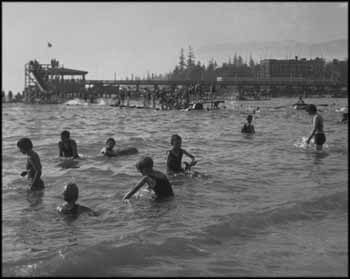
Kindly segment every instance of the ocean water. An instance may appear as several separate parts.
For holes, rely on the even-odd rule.
[[[348,99],[306,99],[307,103],[328,104],[319,108],[323,117],[327,141],[323,152],[317,152],[303,143],[303,138],[309,135],[313,119],[305,112],[292,109],[293,99],[276,98],[269,101],[245,102],[226,101],[226,108],[214,111],[164,111],[121,108],[94,105],[82,106],[8,104],[2,105],[2,275],[7,276],[319,276],[346,276],[348,272],[348,125],[338,123],[342,115],[335,110],[348,105]],[[166,172],[166,151],[170,149],[170,138],[175,132],[183,138],[182,147],[196,157],[198,163],[193,169],[197,175],[169,177],[174,189],[175,199],[157,204],[146,194],[131,198],[130,203],[121,202],[122,197],[141,177],[134,166],[140,156],[148,155],[154,159],[155,169]],[[28,191],[26,180],[19,175],[25,167],[27,157],[18,151],[16,141],[25,136],[31,138],[41,160],[46,188],[42,196]],[[71,220],[58,214],[55,207],[63,203],[62,192],[65,184],[74,180],[80,188],[79,203],[93,209],[100,214],[96,217],[83,215]],[[67,128],[78,144],[78,150],[82,157],[74,168],[62,168],[58,156],[58,144],[60,132]],[[99,152],[108,137],[115,137],[118,147],[135,146],[140,154],[113,158],[100,157]],[[261,107],[252,120],[257,133],[252,136],[241,135],[240,130],[249,110],[257,106]]]

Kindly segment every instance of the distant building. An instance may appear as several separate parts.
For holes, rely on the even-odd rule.
[[[273,78],[277,77],[282,78],[301,78],[320,79],[324,78],[325,61],[323,59],[319,58],[307,60],[305,58],[299,59],[296,55],[295,59],[284,60],[272,59],[265,59],[260,62],[260,67],[258,77],[263,78]]]

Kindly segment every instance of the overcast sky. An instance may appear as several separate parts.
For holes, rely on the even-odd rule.
[[[66,67],[88,71],[87,79],[113,79],[115,71],[118,78],[124,78],[132,73],[144,77],[148,72],[161,73],[169,72],[177,64],[180,48],[187,49],[190,44],[198,58],[201,53],[196,53],[196,49],[218,43],[257,41],[270,41],[293,40],[304,42],[320,42],[348,37],[348,2],[273,2],[269,3],[259,2],[163,2],[107,2],[103,3],[95,2],[51,2],[16,2],[18,3],[2,2],[2,90],[22,91],[24,87],[24,64],[33,59],[37,59],[41,63],[48,63],[51,58],[56,58]],[[52,43],[52,48],[48,48],[47,42]]]

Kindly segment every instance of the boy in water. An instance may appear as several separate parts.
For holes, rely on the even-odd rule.
[[[60,213],[67,214],[78,215],[85,212],[93,216],[97,216],[97,213],[90,209],[90,208],[77,204],[76,201],[78,200],[79,192],[78,186],[74,183],[68,183],[65,187],[63,194],[63,197],[66,202],[61,206],[57,207],[57,209]]]
[[[300,96],[298,101],[297,104],[305,104],[304,99],[303,101],[302,96]]]
[[[113,149],[116,144],[116,142],[113,137],[106,140],[106,147],[104,147],[101,151],[101,152],[104,156],[113,157],[113,156],[128,155],[137,154],[138,152],[138,150],[134,147],[129,147],[124,149],[120,149],[114,150]]]
[[[247,117],[247,123],[245,123],[241,130],[242,133],[251,133],[251,134],[255,133],[255,130],[254,125],[250,124],[252,123],[253,116],[249,114]]]
[[[167,170],[168,174],[185,172],[185,168],[184,170],[181,165],[182,161],[182,158],[183,154],[184,154],[192,159],[191,163],[187,163],[186,168],[186,170],[189,170],[192,166],[196,164],[195,157],[189,153],[185,150],[181,148],[182,140],[180,136],[176,134],[171,136],[171,144],[173,147],[172,149],[168,151],[167,164]]]
[[[307,106],[306,110],[309,114],[313,116],[313,129],[306,143],[309,144],[312,137],[315,137],[314,142],[315,140],[316,150],[322,150],[322,145],[325,143],[326,139],[325,134],[323,128],[323,119],[320,114],[317,113],[317,109],[315,105],[311,104]]]
[[[26,171],[21,172],[21,176],[25,176],[28,175],[29,185],[31,190],[40,190],[44,188],[44,183],[41,179],[41,171],[42,169],[40,159],[38,154],[34,151],[33,150],[33,145],[30,139],[28,138],[21,138],[17,143],[17,145],[20,151],[28,156],[27,158]]]
[[[61,140],[58,144],[59,148],[59,156],[62,157],[71,157],[74,159],[79,157],[77,149],[77,145],[75,141],[72,139],[70,139],[70,135],[69,131],[66,131],[66,130],[61,133]]]
[[[141,187],[147,183],[149,185],[149,189],[152,189],[155,194],[157,199],[165,198],[174,196],[174,194],[170,183],[166,175],[160,172],[153,169],[153,160],[149,157],[143,157],[136,165],[137,170],[143,175],[142,179],[138,182],[136,186],[126,194],[123,198],[123,200],[126,200],[133,196]]]

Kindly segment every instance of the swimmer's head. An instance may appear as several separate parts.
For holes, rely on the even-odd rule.
[[[181,144],[182,140],[180,136],[176,134],[172,135],[170,144],[174,146],[176,145],[181,146]]]
[[[252,122],[253,116],[249,114],[247,117],[247,120],[250,124]]]
[[[17,143],[17,145],[21,152],[25,154],[26,153],[33,148],[33,145],[30,139],[28,138],[21,138]]]
[[[61,138],[62,140],[66,140],[70,138],[70,132],[66,130],[62,131],[64,132],[61,132]]]
[[[153,162],[152,158],[148,157],[144,157],[138,161],[136,165],[137,170],[141,172],[142,173],[144,173],[144,171],[148,171],[152,170],[153,166]]]
[[[115,142],[114,138],[108,138],[106,142],[106,145],[110,148],[112,149],[116,144],[116,140]]]
[[[316,113],[317,112],[317,108],[314,104],[310,104],[306,107],[306,111],[310,114],[312,115]]]
[[[74,183],[71,182],[66,185],[63,194],[64,200],[67,202],[76,202],[78,198],[79,194],[78,186]]]

